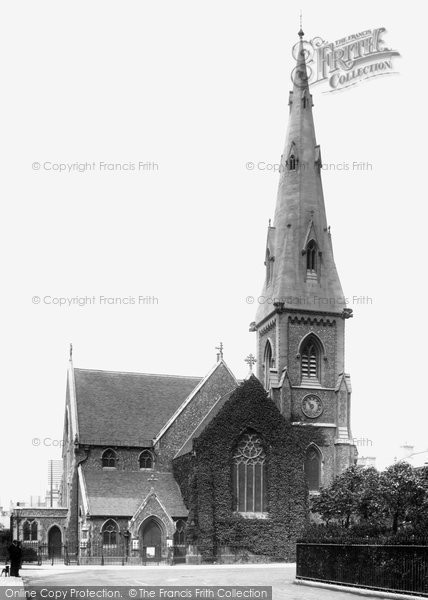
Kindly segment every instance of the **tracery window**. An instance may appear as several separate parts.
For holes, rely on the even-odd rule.
[[[102,467],[105,468],[112,468],[116,467],[117,460],[117,456],[115,452],[113,450],[109,449],[102,454]]]
[[[139,459],[139,463],[140,469],[152,469],[153,467],[153,456],[152,452],[148,450],[145,450],[140,454]]]
[[[311,273],[317,273],[317,246],[314,240],[311,240],[308,244],[306,250],[306,263],[307,271]]]
[[[264,513],[267,509],[266,456],[261,437],[255,431],[247,431],[240,439],[236,447],[233,457],[233,474],[232,481],[233,489],[234,507],[238,512],[249,513]]]
[[[288,160],[288,164],[289,170],[296,170],[296,167],[297,163],[295,155],[291,154]]]
[[[23,537],[24,541],[35,541],[37,540],[38,532],[38,526],[37,521],[33,520],[26,520],[23,525]]]
[[[108,546],[116,546],[118,541],[118,526],[114,520],[110,519],[103,525],[102,530],[102,535],[103,545]]]

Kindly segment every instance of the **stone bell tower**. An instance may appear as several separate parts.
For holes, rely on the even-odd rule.
[[[350,428],[351,384],[344,365],[344,339],[346,319],[352,316],[352,310],[347,307],[334,260],[330,229],[327,223],[321,178],[321,153],[315,137],[312,96],[309,89],[303,42],[303,31],[299,30],[298,62],[293,72],[293,89],[289,98],[290,111],[284,152],[281,158],[281,171],[273,224],[268,227],[265,255],[266,273],[255,322],[251,324],[251,330],[256,332],[258,376],[284,416],[296,426],[314,426],[322,428],[328,446],[310,449],[316,464],[312,469],[315,475],[318,469],[318,486],[327,484],[336,475],[355,462],[356,454]],[[316,480],[311,487],[316,490]]]

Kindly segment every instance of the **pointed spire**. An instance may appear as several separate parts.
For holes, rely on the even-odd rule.
[[[312,110],[313,104],[309,86],[310,70],[306,63],[302,26],[298,34],[300,39],[296,45],[296,64],[292,74],[293,90],[290,94],[289,104],[290,108],[285,146],[281,161],[281,170],[274,220],[268,238],[268,246],[271,262],[262,293],[262,297],[273,298],[273,302],[265,302],[259,305],[256,320],[257,325],[276,310],[274,302],[282,303],[284,308],[290,307],[322,312],[342,312],[344,299],[340,282],[335,266],[332,246],[327,224],[322,187],[320,149],[317,145]]]
[[[302,29],[302,10],[300,10],[300,29],[298,33],[298,36],[302,39],[304,35],[304,33]]]

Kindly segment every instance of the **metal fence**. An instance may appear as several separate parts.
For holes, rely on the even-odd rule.
[[[92,543],[88,542],[86,545],[81,547],[78,559],[79,565],[168,565],[181,564],[186,562],[186,545],[180,545],[167,547],[163,546],[150,547],[144,546],[132,549],[128,547],[125,543],[120,544],[108,545]]]
[[[297,558],[296,579],[316,581],[397,593],[407,593],[416,594],[428,597],[428,546],[406,545],[344,544],[297,543]]]
[[[42,565],[43,564],[68,564],[68,558],[67,547],[63,545],[41,544],[37,542],[21,542],[22,555],[21,562],[25,563]],[[0,563],[4,564],[9,561],[9,553],[8,549],[11,543],[0,545]]]

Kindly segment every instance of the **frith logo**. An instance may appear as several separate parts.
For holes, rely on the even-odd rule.
[[[386,32],[386,28],[378,28],[351,35],[333,42],[327,42],[320,37],[316,37],[309,41],[302,41],[306,60],[307,78],[311,85],[322,84],[329,85],[323,93],[338,91],[352,86],[364,80],[383,75],[388,75],[396,73],[393,68],[392,58],[400,56],[399,52],[386,47],[382,35]],[[302,83],[302,68],[297,66],[291,75],[294,83]],[[293,48],[293,57],[297,59],[300,45],[299,41]]]

